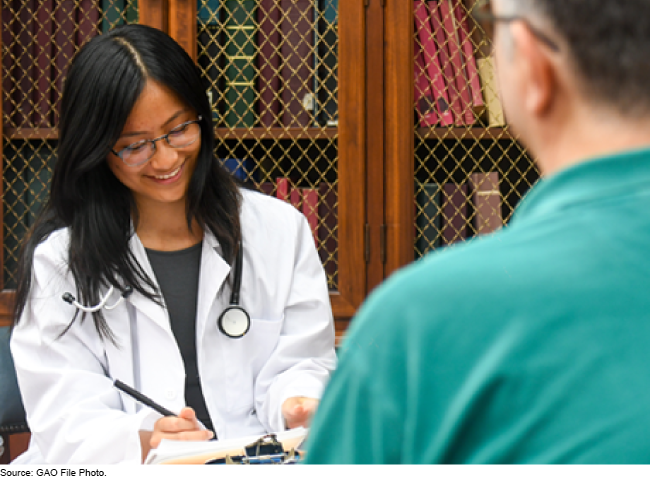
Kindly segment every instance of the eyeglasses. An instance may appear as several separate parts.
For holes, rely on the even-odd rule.
[[[520,15],[504,16],[497,16],[492,13],[491,4],[491,0],[479,0],[475,6],[472,13],[477,22],[485,32],[491,43],[494,38],[494,24],[497,22],[505,22],[522,21],[527,27],[537,38],[548,46],[552,50],[558,52],[560,48],[557,43],[531,24],[529,20]]]
[[[177,126],[168,133],[155,139],[138,141],[129,145],[118,152],[112,149],[111,152],[120,158],[126,165],[134,167],[142,165],[151,159],[154,155],[156,151],[156,142],[164,139],[170,147],[177,148],[183,148],[192,144],[200,137],[201,131],[199,123],[203,118],[199,115],[197,120],[188,121]]]

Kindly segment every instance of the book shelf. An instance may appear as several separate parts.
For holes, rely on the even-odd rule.
[[[2,49],[3,270],[0,319],[9,319],[17,248],[45,194],[58,135],[54,120],[58,80],[53,78],[47,100],[49,125],[33,118],[46,106],[38,93],[39,65],[46,65],[49,74],[60,73],[54,44],[44,51],[36,48],[46,32],[52,42],[62,29],[53,12],[51,28],[43,31],[36,6],[65,4],[75,12],[68,52],[76,50],[83,36],[102,32],[110,7],[123,5],[114,21],[136,21],[162,29],[174,37],[197,62],[214,99],[218,158],[239,163],[240,172],[261,189],[273,189],[281,177],[304,189],[320,189],[330,197],[316,217],[315,236],[328,279],[338,335],[342,336],[350,319],[370,291],[392,273],[426,252],[444,249],[445,214],[442,205],[445,184],[468,185],[462,217],[468,238],[477,232],[475,225],[480,206],[470,186],[475,174],[497,174],[497,196],[503,223],[508,221],[515,206],[539,176],[534,164],[507,125],[490,125],[477,109],[475,123],[424,126],[418,119],[414,59],[421,42],[414,23],[416,4],[411,0],[271,0],[248,0],[248,11],[234,11],[246,2],[201,0],[69,0],[60,2],[0,0],[3,26]],[[479,28],[471,22],[470,38],[476,60],[487,57],[490,50]],[[464,12],[472,8],[475,0],[460,0]],[[27,69],[35,82],[20,84]],[[34,121],[19,119],[27,106]],[[80,23],[79,11],[96,12]],[[291,52],[300,51],[298,62],[287,58]],[[422,220],[435,220],[433,226],[422,227]],[[224,87],[229,78],[234,87]],[[236,59],[227,64],[227,55]],[[292,77],[291,70],[303,73]]]

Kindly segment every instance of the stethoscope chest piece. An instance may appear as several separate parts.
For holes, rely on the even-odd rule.
[[[247,312],[242,307],[231,305],[223,311],[218,321],[218,327],[224,334],[232,338],[240,338],[248,332],[250,328],[250,318]]]

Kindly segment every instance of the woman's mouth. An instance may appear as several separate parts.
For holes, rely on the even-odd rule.
[[[177,169],[170,173],[165,175],[155,175],[154,178],[158,180],[167,180],[172,178],[176,176],[180,171],[183,165],[180,165]]]

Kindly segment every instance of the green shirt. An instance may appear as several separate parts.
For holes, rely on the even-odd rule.
[[[487,237],[476,239],[422,259],[397,273],[371,295],[354,320],[341,350],[340,364],[328,386],[312,426],[307,449],[307,463],[650,463],[650,149],[583,162],[539,182],[520,205],[509,226]]]

